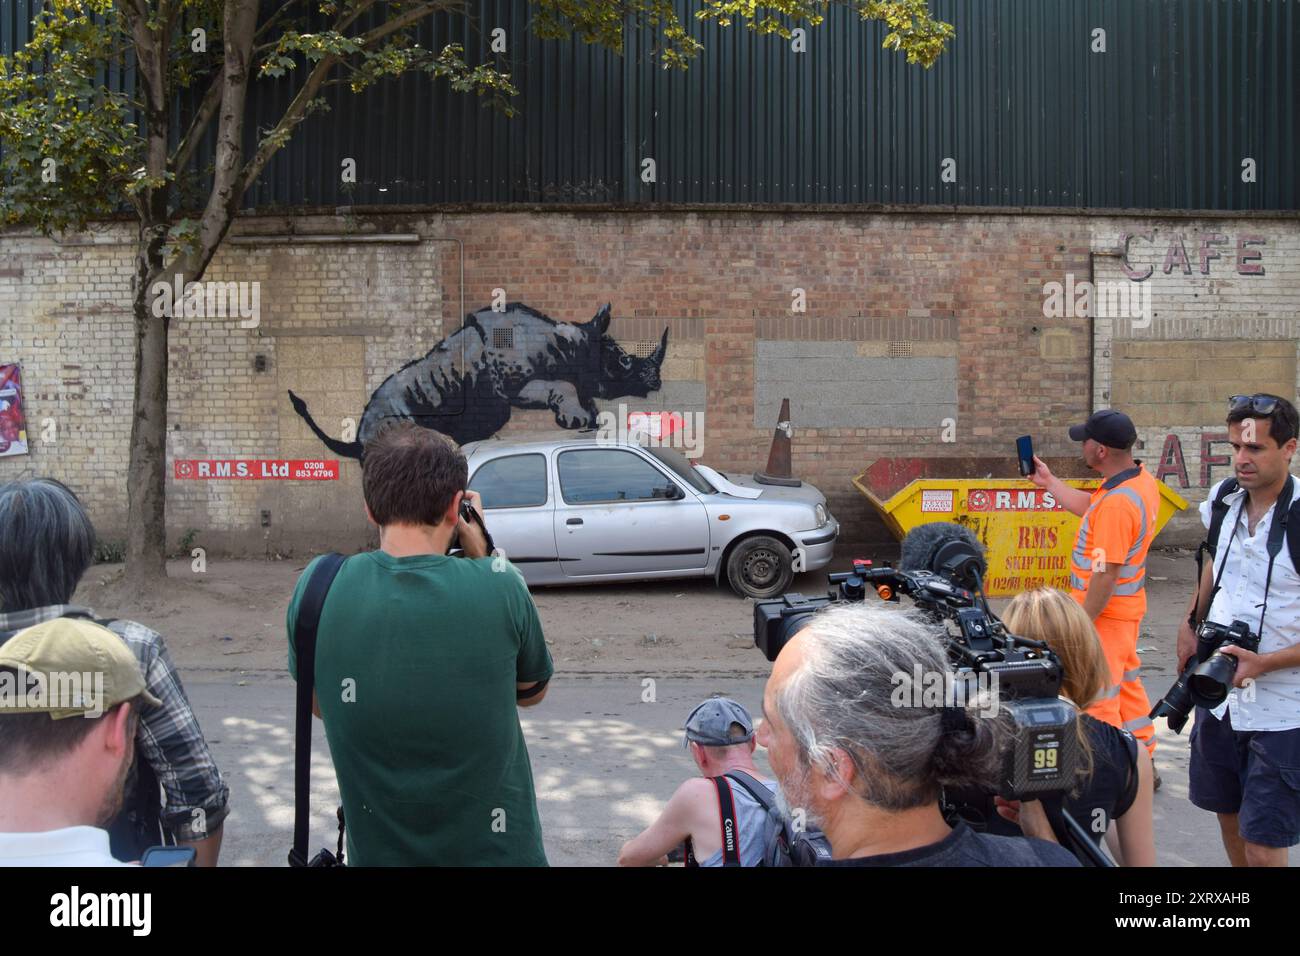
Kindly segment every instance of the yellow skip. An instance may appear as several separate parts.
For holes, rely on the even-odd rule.
[[[883,502],[867,485],[865,472],[852,479],[855,486],[871,502],[893,534],[900,539],[917,525],[935,521],[953,522],[969,528],[987,548],[988,570],[984,585],[988,596],[1009,596],[1030,588],[1048,586],[1068,590],[1069,557],[1081,518],[1063,509],[1050,494],[1021,479],[957,479],[917,478]],[[1161,481],[1161,504],[1157,520],[1157,536],[1175,512],[1186,509],[1187,501]],[[1064,479],[1069,486],[1092,492],[1101,480]]]

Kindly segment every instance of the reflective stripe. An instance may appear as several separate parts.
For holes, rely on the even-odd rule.
[[[1144,575],[1133,581],[1116,585],[1112,593],[1113,596],[1131,596],[1142,592],[1144,588]]]
[[[1138,679],[1140,675],[1140,668],[1128,671],[1122,675],[1121,682],[1129,682]]]
[[[1089,532],[1089,516],[1093,508],[1090,507],[1084,514],[1077,534],[1075,548],[1072,555],[1075,565],[1090,566],[1086,551],[1086,544]]]
[[[1121,691],[1121,687],[1119,685],[1115,685],[1099,699],[1106,700],[1111,699],[1119,695]]]
[[[1088,585],[1079,577],[1072,573],[1070,579],[1071,588],[1078,590],[1086,590]]]
[[[1121,486],[1109,491],[1085,512],[1081,522],[1072,556],[1075,567],[1090,573],[1091,563],[1087,551],[1087,541],[1090,529],[1089,518],[1093,511],[1112,495],[1119,494],[1130,500],[1137,508],[1140,519],[1140,530],[1135,542],[1126,555],[1126,564],[1121,567],[1120,575],[1126,577],[1137,573],[1144,568],[1144,564],[1133,564],[1137,556],[1142,550],[1145,540],[1148,523],[1148,516],[1146,506],[1139,493],[1133,489]],[[1121,592],[1117,589],[1116,593],[1134,593],[1132,592]]]
[[[1121,577],[1130,577],[1136,574],[1143,572],[1145,568],[1145,562],[1137,564],[1129,564],[1120,566],[1119,573]],[[1077,563],[1072,563],[1072,569],[1078,572],[1089,573],[1091,570],[1090,566]]]
[[[1136,490],[1120,486],[1108,493],[1102,500],[1110,495],[1119,494],[1129,499],[1137,508],[1141,519],[1140,530],[1136,540],[1126,557],[1126,562],[1132,562],[1141,551],[1145,539],[1147,527],[1147,514],[1145,505],[1141,497]]]
[[[1152,720],[1146,716],[1127,721],[1122,724],[1122,729],[1132,731],[1144,728],[1148,726],[1154,726]]]

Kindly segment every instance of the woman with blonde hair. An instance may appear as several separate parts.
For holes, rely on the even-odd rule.
[[[1064,674],[1060,695],[1073,703],[1079,712],[1079,733],[1084,755],[1082,780],[1062,803],[1079,824],[1091,833],[1099,846],[1113,821],[1115,825],[1111,849],[1121,866],[1155,866],[1153,814],[1153,767],[1149,754],[1131,734],[1084,713],[1087,707],[1109,694],[1118,693],[1118,687],[1111,687],[1109,669],[1094,625],[1082,607],[1066,593],[1046,587],[1017,594],[1001,617],[1012,633],[1046,642],[1060,660]]]

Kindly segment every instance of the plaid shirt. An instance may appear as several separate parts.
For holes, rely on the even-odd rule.
[[[107,626],[120,636],[139,660],[149,690],[163,702],[161,707],[141,710],[136,738],[138,759],[143,758],[153,770],[165,793],[160,819],[178,841],[198,841],[214,833],[228,814],[229,790],[215,764],[175,668],[158,633],[136,622],[112,619]],[[72,613],[94,616],[90,609],[74,605],[55,605],[0,614],[0,631],[16,631]],[[134,765],[128,777],[134,780]]]

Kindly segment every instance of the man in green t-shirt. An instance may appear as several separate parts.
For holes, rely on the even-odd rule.
[[[478,494],[467,492],[468,462],[453,442],[434,431],[402,421],[389,426],[367,444],[363,464],[363,489],[368,517],[380,530],[380,550],[350,556],[340,569],[323,606],[317,640],[315,713],[323,719],[338,779],[347,824],[349,861],[357,865],[546,865],[530,763],[516,708],[540,703],[553,668],[535,607],[520,572],[501,558],[490,558],[480,529],[458,517],[463,497],[481,514]],[[300,578],[287,613],[290,672],[296,676],[293,636],[298,607],[315,560]],[[453,537],[457,535],[466,557],[445,556]]]

